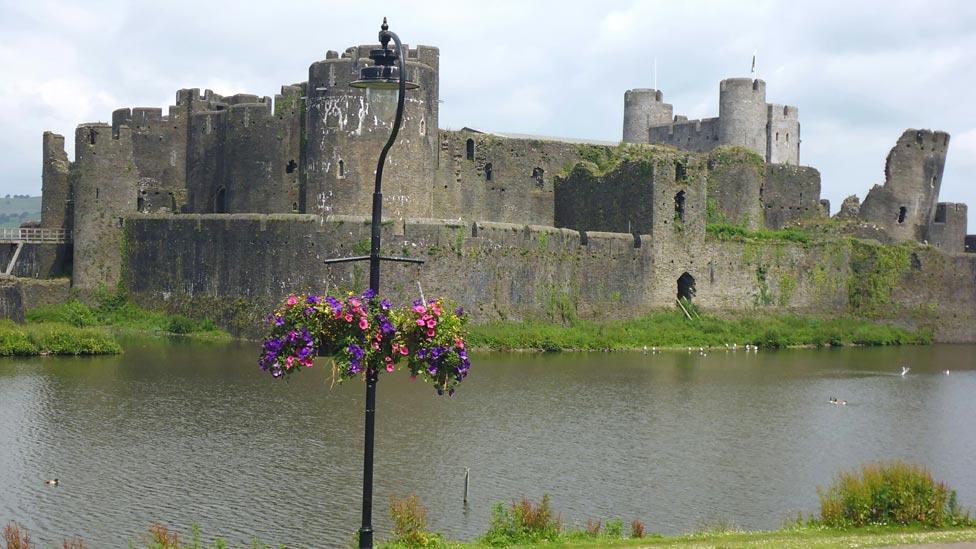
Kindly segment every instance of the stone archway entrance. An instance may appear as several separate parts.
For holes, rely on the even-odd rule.
[[[677,279],[677,298],[691,301],[695,295],[696,291],[694,277],[687,272],[685,272]]]

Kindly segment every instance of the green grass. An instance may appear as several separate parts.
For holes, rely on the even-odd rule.
[[[65,355],[119,354],[123,351],[112,335],[103,329],[93,328],[83,328],[62,323],[40,323],[19,325],[9,320],[1,320],[0,325],[0,356]]]
[[[800,243],[807,243],[811,241],[811,235],[806,231],[799,228],[789,228],[777,230],[766,229],[750,230],[738,225],[726,223],[707,223],[706,228],[706,233],[724,241],[784,241]]]
[[[107,327],[117,332],[139,332],[163,335],[172,334],[185,335],[208,339],[229,338],[227,333],[219,329],[210,320],[194,320],[181,315],[169,315],[160,312],[145,310],[121,297],[109,295],[100,298],[94,307],[75,299],[58,305],[39,307],[27,312],[26,317],[27,323],[57,323],[80,327]]]
[[[516,322],[500,322],[469,326],[470,334],[468,341],[472,347],[495,350],[533,349],[548,351],[571,350],[638,349],[644,346],[671,347],[697,346],[723,347],[727,344],[751,344],[763,347],[871,345],[929,344],[933,339],[929,331],[915,331],[850,317],[834,317],[827,319],[786,315],[723,319],[703,314],[700,319],[688,320],[679,311],[657,312],[638,319],[606,322],[580,322],[564,325],[538,321]]]
[[[714,531],[673,536],[663,536],[651,534],[642,538],[630,538],[614,539],[606,536],[592,537],[583,532],[566,534],[558,540],[535,544],[511,545],[518,548],[587,547],[665,547],[696,548],[717,547],[728,548],[749,547],[804,548],[825,549],[859,547],[877,547],[893,545],[925,543],[943,543],[976,540],[976,528],[932,530],[909,527],[874,527],[851,529],[801,526],[772,531],[745,532],[739,531]],[[448,542],[440,547],[470,549],[488,547],[477,543]],[[379,545],[391,549],[398,546]]]

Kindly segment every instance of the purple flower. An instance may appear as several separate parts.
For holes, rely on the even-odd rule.
[[[275,325],[279,327],[284,325],[285,323],[284,318],[282,317],[278,317],[275,321]]]
[[[461,317],[464,315],[464,311],[463,307],[458,307],[455,311],[456,316]]]
[[[451,398],[452,397],[455,395],[455,390],[454,388],[450,388],[448,392],[448,394]]]
[[[311,307],[307,307],[304,312],[307,316],[311,316],[314,315],[315,311],[315,309]]]
[[[423,305],[423,301],[421,299],[417,299],[413,301],[413,306],[419,306]]]
[[[417,357],[421,360],[425,360],[427,355],[427,353],[426,349],[421,348],[423,349],[418,350],[417,355]]]
[[[432,365],[427,368],[428,375],[429,374],[432,376],[436,375],[438,370],[436,365]]]
[[[371,288],[369,288],[363,292],[362,297],[365,300],[369,300],[375,297],[376,295],[376,291]]]
[[[307,303],[311,305],[317,304],[319,303],[321,299],[319,296],[309,295],[307,298]]]
[[[384,298],[381,302],[381,309],[385,311],[389,310],[391,308],[391,304],[389,300]]]

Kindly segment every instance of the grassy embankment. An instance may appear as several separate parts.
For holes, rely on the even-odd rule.
[[[146,334],[160,336],[180,335],[203,339],[222,339],[230,337],[227,333],[218,329],[211,321],[197,321],[178,315],[172,315],[141,309],[118,295],[99,298],[94,308],[76,299],[54,306],[39,307],[27,313],[25,324],[19,325],[9,321],[0,322],[0,356],[116,354],[123,351],[115,336],[131,334]]]
[[[927,331],[915,331],[850,317],[837,317],[826,319],[782,315],[723,319],[704,314],[690,321],[679,311],[655,313],[638,319],[603,322],[576,322],[565,325],[543,322],[504,322],[470,326],[469,342],[472,347],[496,350],[531,349],[548,351],[571,350],[616,350],[639,349],[643,347],[676,348],[690,346],[723,347],[727,344],[750,344],[768,348],[799,346],[890,345],[931,344],[932,334]]]

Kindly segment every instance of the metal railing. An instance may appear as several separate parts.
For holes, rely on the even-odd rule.
[[[57,228],[2,228],[0,231],[0,242],[9,243],[62,243],[71,241],[71,231],[67,229]]]

